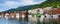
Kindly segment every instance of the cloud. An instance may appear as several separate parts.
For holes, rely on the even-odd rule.
[[[22,0],[22,3],[27,4],[33,4],[33,0]]]
[[[35,2],[32,0],[21,0],[21,2],[13,1],[6,1],[2,4],[4,8],[4,5],[6,7],[13,8],[17,8],[19,6],[29,5],[38,4],[40,2]]]
[[[21,5],[20,4],[19,2],[10,1],[6,1],[4,4],[5,6],[13,8],[16,8]]]
[[[38,4],[38,2],[34,2],[34,0],[22,0],[22,3],[26,5]]]
[[[12,1],[4,1],[3,5],[7,7],[13,8],[17,8],[19,6],[29,5],[38,4],[42,2],[43,1],[39,2],[35,2],[34,0],[18,0],[22,2]]]
[[[21,5],[21,3],[13,1],[7,1],[5,2],[0,4],[0,12],[3,11],[10,10],[8,9],[16,8]]]
[[[29,5],[38,4],[42,2],[43,1],[38,2],[38,0],[36,3],[36,0],[2,0],[0,3],[0,8],[1,10],[0,11],[5,11],[10,9],[19,7],[20,6],[24,6]],[[1,3],[2,2],[4,3]]]

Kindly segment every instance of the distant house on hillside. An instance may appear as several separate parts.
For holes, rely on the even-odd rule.
[[[29,15],[30,14],[34,14],[38,12],[41,14],[43,14],[43,12],[44,12],[42,8],[35,8],[37,9],[28,10]]]
[[[44,8],[43,9],[45,14],[52,14],[52,7],[46,7]]]
[[[60,9],[58,8],[47,7],[45,8],[44,9],[45,13],[48,14],[60,14]]]
[[[58,8],[54,8],[54,9],[53,13],[58,14],[60,14],[60,9]]]

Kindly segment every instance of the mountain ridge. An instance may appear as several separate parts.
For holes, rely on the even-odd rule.
[[[20,6],[15,9],[11,9],[6,11],[6,12],[10,12],[8,11],[12,12],[16,11],[16,12],[20,11],[31,10],[29,9],[39,8],[50,7],[57,8],[58,5],[60,9],[60,0],[47,0],[45,1],[40,4],[31,5],[25,6],[20,7]]]

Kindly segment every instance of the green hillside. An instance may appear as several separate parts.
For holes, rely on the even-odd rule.
[[[52,7],[56,8],[58,5],[60,8],[60,0],[45,0],[47,1],[40,3],[42,4],[37,5],[37,7]]]
[[[49,7],[57,8],[58,6],[60,9],[60,0],[47,0],[45,1],[40,4],[31,5],[25,6],[20,7],[20,6],[15,9],[11,9],[4,12],[10,12],[8,11],[12,12],[17,11],[15,12],[19,11],[23,11],[32,9],[36,8],[40,8]]]

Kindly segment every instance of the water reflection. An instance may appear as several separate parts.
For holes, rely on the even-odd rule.
[[[6,19],[4,18],[0,18],[0,24],[27,24],[27,21],[21,20],[22,19],[17,20],[16,18],[11,19],[13,18]]]
[[[57,19],[56,18],[54,19],[54,16],[52,17],[50,15],[45,17],[43,14],[41,17],[36,17],[35,15],[33,18],[31,15],[27,17],[21,18],[21,17],[18,19],[17,18],[8,18],[7,20],[6,18],[3,17],[0,17],[0,24],[58,24],[59,23],[60,24],[59,22],[60,20],[58,21],[58,18]],[[58,22],[57,22],[58,21]]]

